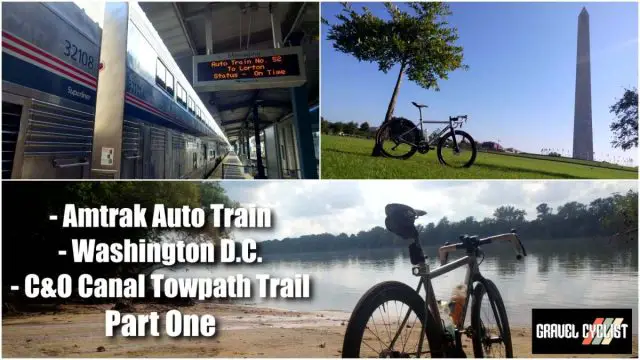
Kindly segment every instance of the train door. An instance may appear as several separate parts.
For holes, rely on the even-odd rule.
[[[205,142],[203,142],[202,145],[202,152],[204,160],[204,162],[206,165],[209,161],[208,144]]]
[[[90,161],[92,146],[94,118],[93,114],[68,107],[33,99],[25,99],[20,119],[18,135],[15,144],[11,178],[64,179],[80,179],[89,177]],[[15,106],[14,111],[13,122],[14,126],[7,129],[15,128]],[[7,151],[14,144],[8,143]],[[3,110],[3,130],[4,128],[4,108]]]
[[[154,127],[150,127],[150,172],[149,177],[153,179],[164,179],[166,170],[165,165],[165,153],[167,146],[167,132],[163,129]]]
[[[16,146],[20,129],[21,119],[23,111],[23,105],[21,99],[17,99],[13,102],[7,101],[7,94],[3,94],[2,109],[2,179],[10,179],[12,176]]]
[[[185,148],[185,141],[184,137],[180,134],[174,133],[172,137],[172,141],[173,145],[172,149],[173,151],[173,158],[174,168],[176,171],[175,176],[179,179],[183,177],[185,173],[185,166],[187,161],[186,157]]]
[[[142,126],[139,122],[125,119],[123,124],[122,143],[122,157],[120,174],[120,178],[125,179],[135,179],[141,177],[142,167],[142,144],[143,146]]]

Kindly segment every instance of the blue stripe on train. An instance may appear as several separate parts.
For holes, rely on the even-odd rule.
[[[90,106],[95,107],[95,99],[96,91],[87,86],[81,86],[74,82],[22,60],[4,52],[2,54],[2,63],[3,79],[16,84],[51,94]]]
[[[2,63],[3,79],[10,82],[87,105],[95,108],[96,100],[96,91],[87,86],[80,85],[63,77],[34,65],[7,53],[2,52]],[[193,131],[188,131],[181,127],[163,118],[152,113],[129,104],[125,102],[125,117],[130,116],[181,132],[196,133]]]

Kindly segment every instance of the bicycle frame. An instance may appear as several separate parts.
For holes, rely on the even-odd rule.
[[[477,261],[477,254],[481,245],[502,241],[510,241],[516,249],[517,256],[526,256],[526,252],[516,233],[512,231],[511,233],[502,234],[477,240],[477,244],[472,242],[466,242],[443,246],[439,250],[439,258],[441,266],[432,271],[426,261],[420,244],[417,239],[410,245],[410,258],[414,266],[412,270],[414,275],[420,277],[419,283],[416,291],[420,294],[420,288],[424,286],[425,292],[425,322],[422,327],[418,348],[417,357],[420,357],[421,350],[425,335],[427,316],[430,307],[439,332],[436,336],[443,337],[444,332],[436,298],[432,286],[432,279],[467,265],[465,280],[467,288],[464,307],[455,327],[457,331],[463,329],[464,324],[474,283],[480,281],[482,278]],[[464,248],[466,255],[448,264],[448,253]],[[410,308],[398,329],[403,329],[410,315]],[[390,345],[391,348],[401,332],[397,332]]]
[[[423,134],[424,132],[422,124],[447,124],[448,126],[443,128],[436,136],[432,142],[427,139],[427,145],[431,146],[435,145],[440,138],[445,134],[449,132],[453,134],[455,129],[461,127],[462,123],[457,121],[458,117],[450,117],[448,121],[430,121],[422,119],[422,114],[421,109],[419,109],[420,119],[418,123],[420,128],[420,133]],[[416,147],[419,145],[404,140],[403,136],[415,130],[419,126],[415,126],[404,133],[400,135],[400,142]],[[453,135],[453,140],[455,149],[459,150],[456,138]]]

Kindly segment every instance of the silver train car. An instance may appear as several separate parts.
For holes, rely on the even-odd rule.
[[[100,63],[101,26],[73,3],[2,2],[2,178],[73,179],[89,178],[96,103],[96,93]],[[126,85],[123,122],[120,179],[142,178],[157,179],[202,178],[213,170],[214,164],[232,148],[228,140],[178,67],[140,7],[135,3],[131,3],[128,29]]]

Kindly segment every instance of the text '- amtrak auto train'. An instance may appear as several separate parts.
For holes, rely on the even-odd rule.
[[[2,2],[2,178],[89,178],[90,172],[96,94],[100,61],[101,27],[74,3]],[[113,121],[123,121],[120,178],[201,178],[207,175],[219,160],[231,147],[225,135],[209,113],[175,62],[139,6],[131,2],[128,28],[125,102],[123,119]]]

